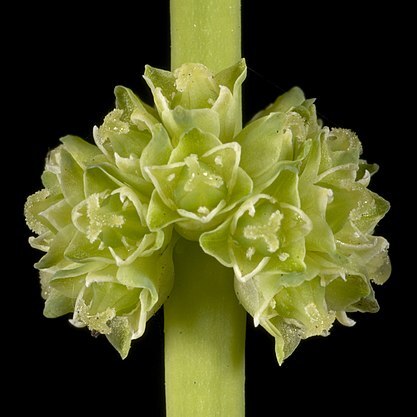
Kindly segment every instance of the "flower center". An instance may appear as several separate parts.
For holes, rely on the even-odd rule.
[[[224,183],[223,179],[219,176],[215,174],[203,163],[204,167],[199,163],[197,155],[193,154],[185,158],[185,163],[188,168],[189,174],[189,178],[186,182],[184,186],[184,190],[189,192],[193,191],[202,185],[205,185],[219,189]]]
[[[125,222],[125,218],[120,214],[114,212],[114,204],[108,204],[110,203],[107,198],[102,199],[99,194],[94,194],[87,201],[87,216],[89,220],[88,232],[88,236],[91,243],[97,240],[100,234],[106,228],[121,228]]]
[[[280,211],[278,210],[271,214],[269,218],[266,223],[259,223],[255,225],[249,225],[244,227],[243,234],[246,239],[253,240],[262,239],[268,248],[268,252],[274,253],[278,250],[280,245],[277,233],[280,227],[282,218],[283,217]]]
[[[174,97],[173,106],[180,105],[186,108],[209,108],[217,98],[219,93],[219,87],[212,73],[204,66],[200,64],[184,64],[174,72],[176,78],[175,85],[177,92]]]
[[[99,240],[101,245],[114,248],[121,247],[130,248],[136,246],[136,242],[142,238],[147,232],[147,228],[143,227],[136,208],[130,199],[124,193],[112,192],[107,191],[100,193],[95,193],[91,195],[83,202],[73,209],[73,221],[78,230],[85,234],[91,244]]]
[[[175,201],[178,207],[185,210],[205,215],[217,206],[220,201],[226,197],[227,193],[227,189],[222,177],[218,175],[208,166],[204,163],[198,160],[198,155],[192,154],[184,159],[185,166],[180,175],[174,194]]]
[[[235,236],[238,242],[244,246],[249,248],[246,255],[250,260],[257,251],[264,256],[270,256],[280,248],[281,244],[279,236],[283,215],[279,209],[272,204],[262,204],[257,207],[253,206],[245,212],[238,222]]]

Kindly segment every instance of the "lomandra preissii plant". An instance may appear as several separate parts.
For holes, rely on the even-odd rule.
[[[327,335],[336,320],[347,326],[353,326],[351,312],[376,312],[378,308],[372,284],[383,284],[390,275],[387,240],[374,234],[375,227],[389,209],[389,203],[368,188],[377,166],[362,159],[362,144],[351,130],[325,127],[317,117],[314,100],[305,98],[300,88],[293,88],[255,116],[241,129],[241,86],[246,74],[246,63],[237,59],[235,63],[216,72],[205,64],[186,61],[168,71],[147,66],[144,77],[154,97],[153,105],[147,105],[128,88],[116,87],[116,106],[93,131],[95,144],[74,136],[62,137],[60,145],[49,153],[42,178],[43,189],[28,198],[25,208],[27,223],[36,236],[30,239],[31,246],[45,253],[36,266],[40,273],[45,316],[50,318],[71,314],[71,323],[77,327],[87,327],[93,335],[104,334],[124,359],[128,354],[132,341],[144,333],[147,321],[172,294],[166,326],[167,383],[175,379],[179,384],[200,385],[200,393],[211,383],[190,376],[187,370],[205,375],[212,364],[198,359],[208,349],[225,349],[226,364],[240,362],[245,347],[227,348],[244,342],[244,316],[241,306],[252,316],[255,326],[260,325],[274,337],[276,357],[280,364],[294,351],[301,340],[317,335]],[[167,388],[168,415],[196,415],[197,406],[186,405]],[[201,309],[202,325],[185,324],[190,298]],[[200,415],[242,415],[242,408],[229,399],[231,412],[221,401],[220,414],[212,410]],[[232,312],[221,317],[210,301],[224,297]],[[199,347],[204,333],[208,339],[228,340],[225,347]],[[242,365],[229,379],[238,379],[242,387]],[[211,320],[230,320],[232,324],[215,326]],[[182,350],[191,356],[189,366],[182,358]],[[219,289],[216,282],[224,280],[228,291]],[[182,327],[192,329],[183,337]],[[202,296],[194,287],[205,289]]]

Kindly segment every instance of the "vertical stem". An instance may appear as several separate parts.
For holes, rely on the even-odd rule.
[[[241,31],[240,0],[171,0],[171,66],[173,70],[187,62],[198,62],[204,64],[212,71],[216,73],[236,63],[241,57]]]
[[[244,364],[245,342],[245,312],[238,303],[233,288],[233,270],[224,267],[213,258],[205,254],[196,242],[192,242],[181,239],[177,245],[174,256],[176,277],[174,289],[164,307],[165,321],[165,366],[167,417],[243,417],[245,413],[244,408],[244,383],[245,373]]]
[[[177,244],[174,256],[175,270],[175,282],[173,292],[164,307],[165,327],[165,370],[167,417],[244,417],[244,395],[245,364],[244,359],[246,314],[237,301],[233,286],[233,271],[220,265],[215,259],[205,254],[197,243],[181,239]],[[173,70],[187,62],[202,63],[215,73],[235,64],[241,56],[240,0],[170,0],[171,22],[171,66]]]

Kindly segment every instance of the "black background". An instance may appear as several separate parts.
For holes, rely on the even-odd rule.
[[[408,400],[407,385],[403,376],[410,372],[415,363],[408,354],[412,327],[406,294],[412,291],[413,272],[403,258],[405,229],[401,225],[408,215],[399,185],[404,175],[400,170],[408,149],[403,141],[411,141],[408,114],[401,97],[411,86],[406,74],[408,54],[403,42],[407,39],[402,23],[408,13],[382,7],[368,12],[361,7],[337,2],[337,6],[308,8],[301,4],[270,6],[274,2],[243,0],[243,50],[249,69],[244,89],[244,112],[246,119],[293,85],[303,87],[307,97],[316,97],[319,114],[329,126],[353,128],[362,140],[366,160],[380,164],[381,170],[374,178],[371,188],[392,202],[393,208],[376,231],[390,240],[393,273],[389,282],[376,291],[382,310],[376,315],[356,315],[357,325],[351,329],[335,324],[330,337],[308,339],[280,368],[276,363],[272,338],[248,320],[247,355],[247,417],[264,415],[263,410],[268,410],[268,415],[319,413],[324,415],[375,412],[394,406],[400,416]],[[9,390],[23,397],[33,394],[37,399],[29,406],[48,415],[59,413],[60,407],[67,412],[106,412],[113,407],[142,416],[164,416],[163,355],[163,316],[160,311],[150,322],[143,338],[135,342],[128,358],[122,361],[104,338],[94,339],[85,331],[71,327],[66,318],[50,320],[43,317],[37,274],[32,265],[41,255],[26,244],[29,233],[23,219],[23,206],[26,196],[41,188],[40,177],[47,151],[57,145],[59,137],[69,133],[92,139],[92,125],[101,123],[105,114],[113,108],[113,87],[118,84],[129,86],[149,102],[150,95],[141,76],[145,63],[169,69],[169,20],[167,0],[149,2],[138,2],[137,10],[122,3],[90,11],[68,2],[61,2],[59,9],[35,7],[15,12],[15,30],[5,35],[10,73],[4,79],[4,100],[9,113],[6,125],[6,141],[11,147],[7,157],[20,174],[5,170],[6,184],[13,177],[12,194],[17,207],[13,209],[12,237],[14,241],[12,267],[4,269],[3,326],[4,367],[12,371],[7,379]],[[24,403],[15,402],[17,411]],[[7,219],[4,231],[11,225]]]

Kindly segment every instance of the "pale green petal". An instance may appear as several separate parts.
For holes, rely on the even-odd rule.
[[[152,192],[153,187],[146,181],[138,175],[133,175],[128,172],[122,172],[113,165],[109,164],[99,164],[101,165],[89,167],[85,172],[84,185],[85,183],[85,192],[86,196],[97,192],[101,192],[107,189],[111,189],[117,186],[129,185],[134,189],[143,200],[147,200]],[[89,175],[93,177],[91,181],[89,181]]]
[[[307,267],[306,271],[310,277],[314,277],[320,275],[323,283],[327,283],[338,277],[344,277],[348,274],[353,274],[358,272],[356,271],[350,270],[350,266],[349,259],[345,256],[338,252],[328,253],[317,251],[307,251],[305,259]]]
[[[141,177],[140,161],[138,158],[130,156],[129,157],[125,157],[118,155],[120,154],[115,153],[114,155],[115,159],[115,164],[118,169],[125,175],[127,175],[135,177]]]
[[[168,165],[147,167],[145,171],[151,180],[155,187],[156,192],[158,193],[161,200],[172,210],[176,210],[175,193],[178,182],[183,171],[187,167],[184,162],[177,163]],[[151,200],[151,205],[154,198],[155,190]]]
[[[365,187],[368,187],[369,184],[372,176],[379,170],[379,166],[376,164],[369,164],[365,161],[361,160],[359,162],[359,167],[357,173],[356,181]]]
[[[45,169],[41,177],[44,187],[50,191],[51,195],[63,194],[62,193],[59,177],[60,171],[60,153],[63,147],[64,146],[60,145],[49,152],[46,159],[45,165]]]
[[[282,141],[281,136],[287,134],[282,131],[285,121],[285,114],[279,113],[274,113],[251,123],[240,132],[236,139],[242,148],[242,155],[241,166],[252,178],[256,178],[269,169],[275,163],[280,159]]]
[[[27,201],[25,202],[24,211],[26,222],[28,226],[34,233],[41,234],[45,233],[49,230],[56,231],[55,227],[41,214],[52,205],[56,204],[62,200],[62,196],[52,195],[51,194],[48,189],[44,189],[35,193],[28,197]]]
[[[157,114],[155,110],[142,101],[128,88],[121,86],[116,86],[114,91],[116,98],[116,104],[117,108],[123,111],[123,118],[127,121],[131,121],[137,125],[140,130],[150,129],[151,126],[159,122],[157,118]],[[143,124],[138,123],[137,114],[140,114]]]
[[[64,296],[75,300],[80,292],[84,288],[86,275],[83,275],[79,275],[71,276],[63,278],[59,277],[53,279],[50,283],[50,288],[54,289],[58,293],[62,296]],[[72,308],[71,312],[74,310]],[[74,304],[71,306],[74,307]]]
[[[332,231],[326,220],[326,210],[329,199],[329,190],[313,185],[308,188],[300,188],[301,206],[303,210],[310,219],[313,225],[313,229],[306,237],[306,243],[308,250],[313,251],[334,252],[336,248],[334,236]]]
[[[43,184],[45,188],[49,191],[51,195],[58,195],[62,194],[62,192],[60,186],[58,175],[55,173],[50,172],[45,170],[42,174],[41,177],[42,184]]]
[[[120,317],[117,316],[112,319],[109,325],[110,329],[110,333],[105,335],[112,345],[118,352],[123,360],[126,358],[129,352],[131,344],[132,336],[132,330],[128,318],[124,316]]]
[[[69,135],[59,139],[63,144],[63,148],[68,151],[77,163],[83,169],[92,164],[96,164],[107,161],[106,159],[100,151],[97,146],[91,144],[76,136]]]
[[[199,241],[202,248],[206,253],[214,257],[222,264],[227,267],[232,267],[233,263],[229,253],[230,242],[231,236],[230,232],[231,218],[221,224],[215,229],[211,231],[203,233],[200,238]]]
[[[70,153],[63,149],[62,149],[60,153],[60,181],[63,195],[70,206],[74,206],[84,199],[83,175],[83,171],[81,167],[75,160]]]
[[[309,148],[308,153],[302,163],[300,177],[300,186],[304,186],[308,187],[312,184],[316,183],[320,168],[321,146],[320,138],[316,138],[311,141],[311,145]]]
[[[311,137],[315,137],[321,133],[322,129],[327,129],[322,127],[322,121],[319,119],[317,119],[316,107],[314,106],[315,99],[307,99],[300,105],[293,108],[293,112],[297,113],[306,121],[306,125],[307,129],[304,137],[310,138]]]
[[[74,262],[69,265],[64,269],[59,270],[54,273],[49,280],[49,284],[55,288],[59,290],[58,285],[65,284],[65,280],[75,277],[81,277],[86,278],[86,274],[93,273],[100,271],[101,275],[103,270],[108,270],[110,267],[110,273],[114,273],[114,266],[102,262],[96,261],[94,262],[82,263],[78,263]]]
[[[280,172],[276,179],[266,191],[268,193],[278,201],[282,203],[286,203],[295,207],[299,208],[301,204],[300,200],[299,191],[299,177],[296,169],[289,167],[284,167]]]
[[[325,137],[321,148],[322,156],[321,154],[320,172],[323,172],[333,167],[349,164],[353,164],[358,167],[359,161],[359,157],[362,152],[362,146],[356,134],[348,129],[332,129]]]
[[[46,252],[48,251],[55,236],[54,232],[49,231],[47,231],[36,237],[33,236],[29,237],[29,243],[33,248]]]
[[[93,243],[92,244],[89,240],[84,234],[77,231],[73,236],[64,251],[64,256],[68,259],[74,262],[84,262],[97,261],[107,263],[111,263],[112,259],[109,250],[106,248],[101,248],[98,240]]]
[[[181,216],[181,220],[175,224],[175,229],[180,235],[189,240],[198,241],[201,234],[209,230],[212,230],[228,217],[226,201],[221,201],[218,206],[211,211],[198,214],[179,209],[178,212]]]
[[[225,211],[234,208],[237,203],[241,201],[244,197],[248,197],[252,193],[253,189],[253,183],[251,178],[242,168],[237,168],[236,182],[231,190],[229,188],[228,197],[228,205],[225,209]]]
[[[326,301],[329,308],[334,311],[349,311],[352,305],[353,305],[369,295],[371,291],[369,283],[362,277],[349,275],[344,278],[338,277],[340,278],[335,279],[326,286]]]
[[[193,129],[185,134],[181,137],[177,147],[173,151],[170,158],[169,162],[170,164],[182,161],[188,156],[194,154],[200,156],[210,151],[221,144],[220,140],[216,136],[209,134],[197,129]]]
[[[305,97],[303,91],[298,87],[294,87],[278,97],[275,102],[270,105],[264,110],[256,114],[252,120],[256,120],[261,118],[267,116],[272,113],[282,112],[284,113],[290,111],[294,107],[300,106],[305,101]]]
[[[165,205],[160,196],[156,191],[153,192],[149,206],[147,216],[147,225],[151,231],[156,231],[169,225],[177,221],[181,221],[181,216],[175,211],[171,209],[166,205]]]
[[[83,179],[84,183],[85,193],[86,197],[95,194],[103,192],[107,190],[111,190],[123,184],[114,178],[105,171],[104,167],[100,166],[92,166],[85,170]]]
[[[337,242],[339,252],[344,255],[349,259],[349,270],[353,273],[363,274],[364,276],[378,284],[383,284],[389,277],[391,273],[391,266],[388,254],[389,243],[384,238],[371,236],[363,243],[359,244],[350,244],[341,242]]]
[[[305,121],[296,113],[273,113],[251,123],[240,132],[236,139],[242,146],[242,160],[241,165],[245,170],[254,180],[255,189],[262,190],[269,186],[275,179],[282,169],[288,168],[297,169],[301,162],[305,157],[302,153],[298,155],[299,142],[305,139],[306,130]]]
[[[67,297],[59,292],[55,290],[51,290],[46,300],[43,313],[45,317],[50,318],[55,318],[71,313],[74,309],[75,299]]]
[[[226,87],[230,91],[231,91],[235,97],[239,91],[242,84],[246,77],[247,72],[247,68],[245,59],[242,59],[234,65],[223,70],[215,75],[215,79],[218,85]]]
[[[245,282],[249,280],[261,272],[267,265],[271,258],[270,256],[264,256],[258,252],[253,253],[251,252],[252,246],[244,247],[236,245],[230,252],[230,257],[232,261],[232,265],[234,270],[235,276],[239,281]]]
[[[177,93],[177,89],[175,85],[175,77],[173,73],[169,71],[164,70],[155,68],[149,65],[145,66],[144,78],[151,90],[154,95],[155,104],[159,110],[161,103],[157,102],[157,97],[155,97],[155,91],[160,88],[163,97],[167,97],[171,98]]]
[[[55,230],[60,230],[66,226],[70,222],[71,216],[71,208],[65,200],[61,200],[56,203],[52,205],[45,210],[40,213],[41,216],[48,221],[50,225],[52,225]]]
[[[218,73],[215,77],[220,87],[220,93],[212,108],[217,113],[220,115],[220,133],[219,137],[222,142],[228,142],[234,140],[233,139],[240,130],[240,93],[241,86],[246,77],[247,70],[245,60],[243,59],[234,66],[228,68]]]
[[[106,116],[102,125],[98,128],[94,128],[94,138],[97,145],[110,162],[115,162],[119,169],[126,174],[136,175],[140,174],[139,163],[139,159],[143,150],[147,145],[151,139],[153,126],[160,122],[155,117],[154,112],[150,107],[141,102],[139,98],[134,95],[132,91],[123,87],[117,87],[115,90],[117,108],[111,112]]]
[[[173,148],[169,137],[167,133],[162,124],[157,124],[153,129],[152,134],[152,138],[148,145],[144,149],[141,156],[140,161],[140,165],[142,174],[144,178],[150,180],[146,172],[146,168],[159,165],[163,165],[167,164]]]
[[[372,287],[370,287],[370,292],[368,296],[362,298],[354,304],[353,303],[347,311],[350,312],[374,313],[378,312],[380,308],[380,307],[375,297],[375,295],[374,291]]]
[[[361,204],[362,200],[367,197],[368,190],[357,188],[343,189],[334,187],[329,190],[329,203],[327,207],[326,216],[327,221],[333,232],[335,234],[339,237],[346,235],[348,239],[355,238],[355,234],[352,234],[351,225],[352,224],[351,220],[352,211],[357,208],[359,204]],[[350,224],[347,225],[348,221]]]
[[[359,230],[363,233],[373,233],[375,227],[379,221],[383,218],[390,208],[390,204],[384,199],[378,195],[368,190],[367,196],[361,200],[356,209],[352,212],[350,217],[352,221]]]
[[[64,258],[64,254],[72,239],[76,232],[76,230],[71,223],[64,228],[59,231],[54,237],[50,244],[49,250],[48,251],[35,266],[38,269],[46,269],[55,271],[61,269],[69,262]]]
[[[98,264],[99,266],[89,271],[88,272],[85,278],[85,284],[88,288],[92,283],[101,283],[105,282],[112,283],[119,283],[116,276],[118,271],[118,267],[113,264],[109,264],[93,262],[97,265]],[[88,265],[92,263],[91,262],[86,264]]]
[[[215,112],[209,109],[185,109],[181,106],[177,106],[172,110],[167,109],[162,112],[161,115],[163,122],[169,133],[172,138],[172,142],[176,145],[183,134],[188,132],[193,129],[197,128],[202,131],[211,134],[216,137],[219,137],[220,133],[220,122],[219,115]]]

